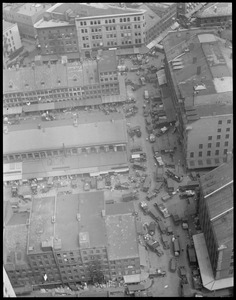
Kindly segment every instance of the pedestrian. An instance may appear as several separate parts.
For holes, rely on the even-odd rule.
[[[184,252],[184,249],[182,249],[182,252]]]

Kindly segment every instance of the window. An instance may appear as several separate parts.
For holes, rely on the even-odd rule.
[[[220,147],[220,142],[216,142],[216,147]]]
[[[220,126],[222,124],[222,120],[219,120],[218,123]]]
[[[229,134],[226,134],[225,137],[227,140],[229,138]]]
[[[219,134],[221,132],[221,128],[218,128],[217,131]]]
[[[221,139],[221,135],[217,135],[217,139]]]
[[[226,132],[229,132],[230,130],[230,128],[226,128]]]
[[[203,144],[199,144],[199,149],[203,149]]]
[[[215,155],[219,155],[219,150],[216,150],[215,153]]]
[[[213,144],[209,143],[208,144],[208,148],[211,148],[211,145]]]
[[[194,152],[190,152],[190,157],[193,158],[194,156]]]
[[[211,151],[207,151],[207,156],[211,156]]]
[[[198,154],[199,157],[202,157],[202,152],[201,150]]]
[[[208,140],[212,140],[212,136],[208,136]]]
[[[227,120],[227,124],[231,124],[231,120]]]

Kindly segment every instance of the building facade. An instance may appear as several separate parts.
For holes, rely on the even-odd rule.
[[[31,67],[21,68],[8,70],[4,70],[4,82],[3,95],[4,109],[4,115],[12,113],[10,108],[20,107],[25,113],[43,110],[64,109],[70,107],[88,106],[93,105],[98,106],[106,103],[117,102],[122,102],[126,101],[126,91],[124,77],[118,74],[115,51],[106,51],[98,58],[102,61],[97,60],[71,63],[67,63],[66,57],[61,63],[44,65],[40,60],[37,65],[33,63]],[[106,72],[109,77],[103,79],[104,73],[105,68]]]
[[[165,72],[169,86],[172,92],[172,100],[176,113],[177,126],[179,133],[186,161],[186,168],[193,169],[215,167],[226,161],[227,152],[232,150],[232,139],[233,135],[232,128],[232,61],[227,57],[230,57],[230,49],[226,49],[221,41],[216,39],[213,31],[206,32],[196,29],[191,30],[183,30],[171,33],[164,39],[163,44],[166,53],[165,64]],[[218,53],[220,59],[215,60],[209,56],[211,53]],[[228,83],[225,86],[223,81]],[[224,78],[219,80],[219,77]]]
[[[232,3],[212,3],[207,5],[198,12],[197,11],[196,18],[196,25],[200,27],[221,26],[228,26],[233,23],[232,22]]]
[[[204,235],[215,280],[218,280],[226,278],[232,278],[234,273],[234,263],[233,228],[233,158],[226,163],[209,172],[205,175],[201,176],[200,181],[201,190],[199,204],[199,219]]]
[[[7,3],[3,8],[3,18],[4,20],[12,23],[16,23],[18,26],[21,37],[22,38],[26,38],[35,39],[37,33],[34,27],[34,24],[43,17],[43,15],[46,11],[51,5],[46,3]]]
[[[4,267],[3,268],[3,293],[4,297],[16,297],[14,290],[10,281]]]
[[[18,25],[4,21],[3,22],[3,55],[6,62],[10,57],[12,57],[16,51],[22,48],[22,46],[21,39],[19,34]]]
[[[79,52],[82,57],[90,57],[96,55],[99,49],[120,48],[139,46],[143,44],[145,40],[144,31],[145,24],[144,11],[132,9],[127,9],[106,5],[108,4],[89,4],[68,3],[64,4],[57,4],[49,9],[43,19],[34,25],[38,33],[38,42],[41,48],[41,55],[62,52],[66,53],[71,52]]]
[[[31,213],[26,225],[21,225],[28,228],[26,233],[18,230],[15,244],[18,244],[18,252],[21,244],[22,250],[25,246],[26,253],[22,253],[28,266],[22,264],[21,268],[17,268],[17,261],[12,261],[10,265],[8,260],[4,260],[4,264],[12,285],[17,287],[27,285],[42,287],[46,288],[53,285],[69,284],[74,284],[84,282],[102,282],[135,273],[140,273],[139,259],[136,254],[137,242],[137,238],[131,241],[127,238],[130,234],[121,223],[119,228],[112,233],[118,236],[124,231],[123,243],[128,245],[127,250],[123,253],[124,257],[118,260],[114,259],[114,249],[111,249],[109,245],[111,237],[109,234],[109,224],[107,224],[106,208],[104,202],[104,197],[103,192],[95,192],[91,193],[70,196],[62,197],[51,197],[33,200]],[[135,229],[134,218],[131,213],[126,211],[123,215],[124,221],[131,226],[132,231]],[[11,251],[16,252],[9,242],[6,246],[6,256],[9,257]],[[8,223],[7,230],[11,227]],[[11,233],[7,232],[6,238]],[[113,260],[110,259],[113,254]],[[128,204],[120,204],[125,206]],[[108,237],[106,233],[108,230]]]

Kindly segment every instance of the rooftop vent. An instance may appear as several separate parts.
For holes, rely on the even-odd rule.
[[[29,246],[28,249],[28,251],[33,251],[34,249],[34,247],[33,246]]]

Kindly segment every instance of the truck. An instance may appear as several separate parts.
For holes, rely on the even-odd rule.
[[[165,234],[161,234],[161,240],[163,244],[163,248],[166,250],[170,248],[168,236]]]
[[[156,193],[154,192],[152,193],[147,195],[146,198],[149,202],[150,200],[156,197]]]
[[[136,161],[137,162],[147,161],[146,160],[146,153],[142,153],[142,152],[139,153],[135,152],[137,153],[132,153],[131,155],[130,162],[132,163]]]
[[[155,209],[154,208],[150,208],[148,212],[149,216],[155,221],[159,223],[160,220],[161,222],[161,217],[157,215],[157,213]]]
[[[181,220],[178,214],[177,213],[173,213],[172,216],[173,221],[175,225],[179,225],[181,222]]]
[[[13,185],[11,188],[11,193],[12,197],[17,197],[18,193],[18,186],[17,185]]]
[[[177,268],[177,262],[175,258],[173,256],[170,260],[170,270],[171,272],[175,272]]]
[[[171,178],[167,178],[166,186],[168,194],[169,193],[175,192],[174,191],[175,186],[173,180]]]
[[[162,220],[160,220],[159,219],[158,224],[161,234],[165,234],[166,232],[166,228]]]
[[[147,100],[149,99],[149,95],[148,90],[144,90],[144,99]]]
[[[153,143],[156,141],[156,138],[154,134],[152,132],[149,136],[149,140],[152,144]]]
[[[152,147],[153,152],[154,156],[158,156],[159,154],[159,148],[157,144],[154,144]]]
[[[173,238],[172,242],[173,240],[173,246],[174,254],[175,256],[179,256],[180,254],[180,247],[178,238]]]
[[[142,190],[143,192],[147,192],[150,188],[151,184],[151,179],[148,175],[145,179],[144,183],[143,184]]]
[[[150,240],[146,240],[146,244],[150,250],[156,253],[159,257],[163,255],[165,253],[160,249],[157,248],[161,245],[160,244],[158,241],[151,239]]]
[[[173,234],[173,230],[171,225],[170,225],[168,226],[167,227],[167,235],[169,235]]]
[[[188,181],[186,185],[180,185],[179,188],[180,191],[183,192],[187,190],[198,190],[199,188],[199,182],[196,180],[192,181]]]
[[[155,233],[156,223],[152,221],[153,222],[149,222],[151,223],[148,225],[148,232],[152,237]]]
[[[186,198],[195,196],[195,191],[190,190],[186,190],[186,191],[181,193],[179,196],[181,199],[185,199]]]
[[[136,126],[134,127],[130,127],[128,131],[129,135],[132,136],[136,135],[137,137],[141,137],[141,127],[140,126]]]
[[[178,183],[182,181],[182,176],[179,175],[174,172],[167,169],[166,172],[167,176],[178,182]]]
[[[167,193],[165,193],[161,198],[161,199],[163,202],[167,202],[168,200],[172,198],[172,196]]]
[[[138,170],[145,171],[146,170],[146,166],[145,166],[141,164],[136,162],[137,163],[134,163],[132,167],[133,167],[134,170]]]
[[[142,152],[142,146],[141,145],[138,145],[134,146],[131,150],[132,153],[137,152]]]
[[[155,269],[157,270],[150,269],[149,274],[149,278],[153,278],[161,276],[162,277],[166,276],[166,271],[159,269]]]
[[[139,203],[139,205],[144,214],[145,215],[147,215],[149,213],[149,209],[148,206],[146,202],[143,201]]]
[[[157,182],[153,191],[155,194],[158,194],[161,189],[163,185],[163,182]]]
[[[165,218],[171,217],[170,216],[170,215],[166,207],[162,203],[160,204],[155,203],[154,206],[163,216]]]
[[[155,159],[159,167],[163,167],[164,165],[164,163],[161,156],[154,156]]]
[[[164,171],[163,167],[157,167],[155,175],[155,178],[156,182],[163,182],[164,178]]]
[[[122,201],[124,202],[128,202],[134,200],[138,199],[137,198],[137,195],[134,193],[133,192],[126,194],[122,195]]]

